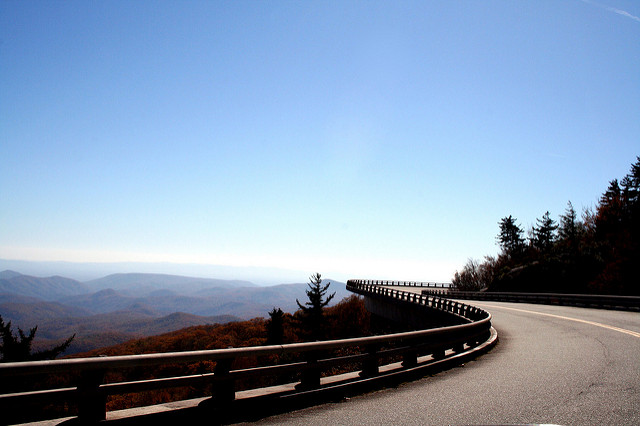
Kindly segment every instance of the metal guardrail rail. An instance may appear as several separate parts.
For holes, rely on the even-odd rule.
[[[379,362],[391,356],[402,356],[402,369],[415,368],[419,357],[430,355],[433,360],[440,360],[471,349],[488,340],[491,335],[491,315],[482,309],[434,295],[423,295],[386,288],[360,280],[351,280],[346,284],[349,290],[360,294],[378,297],[393,298],[394,302],[409,303],[425,307],[425,316],[430,308],[443,311],[459,317],[464,324],[425,330],[337,340],[279,345],[182,352],[121,356],[67,359],[47,361],[0,363],[0,382],[3,387],[28,380],[35,375],[76,374],[80,377],[73,387],[0,394],[0,411],[16,410],[28,403],[46,403],[59,402],[77,404],[79,412],[78,419],[82,422],[94,422],[106,419],[106,402],[108,396],[144,391],[211,383],[214,406],[230,406],[235,398],[236,382],[241,379],[296,373],[300,375],[297,388],[307,391],[320,388],[320,378],[323,371],[336,366],[359,363],[363,380],[381,376]],[[213,373],[125,382],[105,382],[106,373],[123,369],[153,366],[194,363],[213,360],[215,367]],[[243,358],[286,354],[300,354],[303,360],[287,364],[269,365],[240,369],[233,369],[234,361]],[[331,355],[331,350],[358,347],[357,353],[346,356]]]
[[[451,283],[424,282],[408,281],[401,281],[379,280],[366,280],[358,279],[356,280],[351,280],[351,281],[365,284],[376,285],[392,286],[409,287],[416,287],[439,288],[446,289],[450,287]]]
[[[576,294],[542,293],[498,292],[490,292],[460,291],[448,289],[435,290],[427,289],[421,291],[425,295],[445,297],[453,299],[474,300],[529,303],[558,305],[599,308],[606,309],[633,310],[633,311],[640,310],[640,297],[634,296],[602,295]]]

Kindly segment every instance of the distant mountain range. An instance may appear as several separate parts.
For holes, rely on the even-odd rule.
[[[55,300],[61,297],[86,293],[91,290],[88,286],[75,280],[58,276],[42,278],[25,275],[10,270],[6,270],[0,273],[0,293],[8,293],[20,295],[37,297],[44,300]]]
[[[0,271],[0,314],[6,322],[12,320],[15,329],[19,327],[25,330],[38,324],[38,331],[35,343],[36,348],[61,340],[75,333],[76,339],[67,353],[76,353],[123,342],[130,339],[164,333],[195,325],[214,324],[266,316],[272,308],[277,307],[288,313],[298,309],[296,299],[305,302],[307,284],[299,283],[260,287],[248,281],[211,279],[172,275],[133,273],[108,275],[102,278],[84,282],[58,276],[40,277],[25,275],[10,270]],[[343,283],[331,280],[329,292],[336,292],[334,303],[349,295]]]
[[[166,262],[98,262],[32,261],[0,258],[0,271],[5,270],[19,271],[25,275],[42,276],[60,275],[83,282],[122,272],[134,272],[158,274],[181,275],[203,277],[215,277],[219,279],[232,280],[240,279],[250,281],[259,285],[274,285],[289,282],[295,282],[301,277],[306,277],[308,272],[268,267],[232,266],[205,264],[186,264]],[[329,274],[337,278],[341,278],[334,274]]]
[[[134,296],[146,295],[159,290],[168,290],[172,292],[178,292],[182,294],[191,294],[201,290],[216,288],[257,287],[253,282],[237,280],[227,280],[200,278],[161,274],[133,273],[117,273],[98,279],[89,281],[85,283],[89,288],[96,289],[112,289],[118,291],[123,294]]]

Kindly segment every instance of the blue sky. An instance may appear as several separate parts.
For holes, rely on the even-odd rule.
[[[624,177],[640,150],[640,3],[633,1],[360,1],[286,2],[274,1],[0,2],[0,257],[5,259],[56,260],[79,262],[162,262],[267,267],[301,271],[300,282],[315,271],[336,279],[361,278],[446,281],[469,259],[498,253],[495,238],[500,218],[513,214],[526,229],[548,210],[556,219],[570,200],[578,211],[595,204],[611,179]]]

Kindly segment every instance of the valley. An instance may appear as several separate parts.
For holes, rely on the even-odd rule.
[[[0,314],[5,322],[11,321],[15,328],[27,330],[37,325],[38,329],[33,349],[50,346],[76,333],[76,337],[65,354],[67,355],[122,343],[132,339],[166,333],[192,326],[220,324],[268,316],[268,312],[275,307],[293,313],[298,309],[296,299],[305,300],[306,283],[283,284],[270,286],[258,286],[248,281],[211,279],[172,275],[138,273],[114,274],[98,279],[82,282],[60,276],[40,277],[25,275],[15,271],[7,270],[0,272]],[[348,295],[344,283],[331,280],[331,292],[336,291],[335,304]]]

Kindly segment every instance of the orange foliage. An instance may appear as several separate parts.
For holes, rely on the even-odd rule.
[[[111,356],[150,353],[217,349],[264,345],[266,341],[266,319],[257,318],[252,320],[223,324],[196,326],[160,335],[133,340],[117,345],[80,354],[73,355],[73,357],[87,357],[104,355]],[[324,310],[329,324],[328,338],[336,339],[369,335],[371,331],[371,316],[364,306],[364,300],[358,296],[354,295],[344,299],[336,305]],[[210,394],[210,389],[206,386],[200,388],[190,387],[144,392],[110,397],[107,406],[108,410],[113,410],[190,398]],[[215,363],[211,361],[180,365],[165,365],[152,368],[134,368],[109,373],[106,378],[107,382],[116,382],[185,375],[209,373],[214,371]],[[302,335],[296,315],[284,314],[284,343],[300,342]],[[273,356],[260,358],[260,364],[290,362],[296,359],[295,355],[283,356]],[[235,360],[233,369],[249,368],[258,365],[256,358],[243,358]],[[246,386],[256,387],[274,383],[277,378],[265,378],[258,383],[237,383],[237,390]]]
[[[326,309],[326,314],[329,320],[330,328],[329,335],[331,339],[338,339],[370,335],[371,315],[365,308],[363,298],[353,295],[345,298],[335,306]]]

